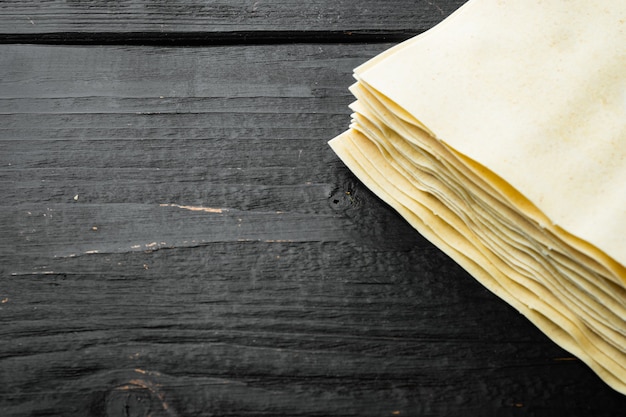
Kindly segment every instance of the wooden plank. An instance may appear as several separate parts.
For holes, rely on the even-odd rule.
[[[0,196],[0,407],[7,416],[55,415],[142,416],[229,415],[233,416],[530,415],[610,416],[623,412],[626,400],[599,381],[591,371],[549,341],[517,313],[480,286],[363,187],[334,156],[325,142],[348,126],[352,68],[390,45],[308,45],[194,48],[0,46]]]
[[[0,30],[5,42],[23,38],[8,35],[38,34],[42,35],[63,34],[52,38],[64,42],[74,39],[90,39],[94,41],[146,41],[152,39],[163,41],[171,40],[173,36],[164,34],[205,34],[205,37],[193,36],[187,40],[205,41],[217,34],[222,41],[229,39],[228,34],[243,32],[251,34],[246,40],[240,34],[232,38],[238,41],[254,40],[259,33],[271,34],[277,32],[289,32],[292,37],[304,36],[315,37],[312,32],[317,32],[317,38],[324,38],[324,32],[336,33],[349,32],[356,34],[366,32],[408,35],[418,33],[430,28],[463,4],[465,0],[417,0],[410,2],[403,0],[365,0],[357,2],[345,0],[316,0],[304,2],[289,0],[257,1],[252,0],[236,2],[225,0],[206,1],[192,0],[176,1],[156,0],[128,0],[111,2],[96,0],[54,0],[43,2],[34,2],[26,0],[0,1]],[[93,34],[104,33],[106,36],[85,38],[75,34]]]

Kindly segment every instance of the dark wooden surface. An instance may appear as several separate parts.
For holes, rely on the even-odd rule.
[[[173,33],[179,36],[191,33],[200,34],[219,34],[255,32],[306,32],[307,36],[345,32],[386,34],[415,33],[428,29],[461,5],[465,0],[384,0],[362,0],[358,2],[351,0],[314,0],[303,2],[296,0],[242,0],[238,1],[220,0],[181,0],[177,1],[161,0],[49,0],[44,3],[27,0],[5,0],[0,3],[0,33],[5,35],[44,34],[116,34],[126,37],[130,34],[142,34],[149,33],[153,35]]]
[[[400,217],[362,186],[325,144],[348,126],[352,68],[394,44],[371,41],[426,30],[458,6],[458,1],[386,2],[246,2],[240,7],[227,2],[51,1],[40,7],[24,1],[0,2],[0,196],[0,416],[624,416],[626,399],[608,388],[583,364],[558,347],[416,233]],[[377,34],[375,38],[348,38],[351,30]]]

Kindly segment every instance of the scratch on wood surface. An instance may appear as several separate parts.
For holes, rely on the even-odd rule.
[[[59,273],[52,271],[33,271],[31,272],[13,272],[12,271],[11,276],[26,276],[33,275],[31,276],[40,275],[55,275],[59,274]]]
[[[215,208],[199,206],[177,205],[179,204],[160,204],[161,207],[173,207],[194,211],[201,211],[211,213],[223,213],[224,211],[228,211],[228,210],[220,208]]]
[[[441,15],[445,15],[446,14],[442,9],[442,8],[438,6],[438,5],[433,2],[429,1],[427,1],[428,4],[435,7],[439,12]]]
[[[145,375],[160,376],[161,376],[161,373],[157,371],[150,371],[139,368],[135,368],[134,370],[137,374],[138,373]]]

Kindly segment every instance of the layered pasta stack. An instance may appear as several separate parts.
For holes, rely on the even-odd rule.
[[[554,341],[584,361],[615,390],[626,393],[626,2],[615,0],[599,3],[588,0],[561,1],[471,0],[436,27],[377,56],[355,70],[353,117],[349,130],[331,141],[330,146],[363,183],[399,212],[416,229],[455,260],[485,286],[522,313]]]

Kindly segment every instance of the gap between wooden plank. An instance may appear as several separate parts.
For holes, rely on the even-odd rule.
[[[132,45],[155,46],[204,46],[278,44],[333,43],[368,43],[401,42],[419,33],[413,30],[383,31],[245,31],[223,32],[128,32],[124,33],[108,32],[90,33],[86,32],[45,33],[31,34],[8,34],[0,35],[0,44],[45,44],[68,45]]]

